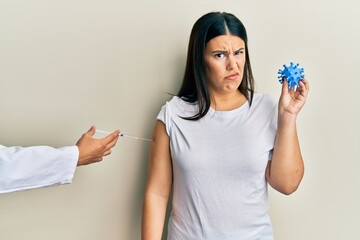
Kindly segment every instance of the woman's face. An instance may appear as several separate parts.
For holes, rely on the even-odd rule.
[[[209,85],[209,90],[214,94],[227,94],[235,92],[238,88],[242,80],[245,62],[245,43],[240,37],[232,35],[221,35],[212,39],[207,43],[204,55],[205,67]]]

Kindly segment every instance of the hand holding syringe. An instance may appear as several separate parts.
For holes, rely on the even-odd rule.
[[[153,140],[151,139],[149,139],[141,137],[133,136],[125,134],[120,133],[119,135],[120,137],[124,137],[131,138],[139,140],[149,141],[153,142]],[[97,133],[107,134],[111,134],[111,132],[100,130],[96,130]]]

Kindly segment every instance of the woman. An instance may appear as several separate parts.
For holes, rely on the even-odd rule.
[[[281,193],[290,194],[296,190],[303,176],[304,168],[297,135],[296,124],[297,115],[305,103],[309,87],[306,80],[300,82],[300,88],[296,92],[288,90],[288,83],[284,81],[278,105],[269,95],[254,92],[254,83],[251,68],[245,27],[233,14],[216,12],[204,15],[195,24],[191,33],[184,79],[179,93],[161,109],[154,130],[154,141],[151,151],[148,180],[146,189],[143,213],[142,240],[161,240],[167,204],[171,188],[173,183],[173,192],[172,209],[168,227],[168,240],[198,240],[207,239],[216,240],[273,239],[271,224],[268,213],[268,202],[267,183]]]

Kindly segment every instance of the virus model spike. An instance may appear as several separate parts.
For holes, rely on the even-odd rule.
[[[293,62],[292,63],[291,61],[289,66],[286,66],[286,64],[283,65],[284,69],[279,69],[278,74],[279,74],[278,78],[280,83],[281,83],[282,85],[284,77],[288,84],[288,88],[295,91],[297,89],[296,88],[300,87],[299,82],[300,80],[304,80],[304,70],[303,68],[299,68],[299,64],[298,62],[295,66]]]

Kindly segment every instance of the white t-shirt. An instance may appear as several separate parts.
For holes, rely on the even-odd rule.
[[[237,109],[229,111],[216,111],[212,108],[202,119],[195,121],[187,120],[180,118],[192,116],[197,113],[198,105],[187,103],[178,97],[174,97],[162,107],[158,117],[166,126],[166,131],[170,138],[170,145],[174,179],[172,207],[168,228],[168,240],[273,240],[271,223],[268,213],[268,202],[267,183],[265,177],[265,170],[271,155],[275,140],[277,121],[277,105],[270,95],[255,93],[251,108],[247,102]]]

